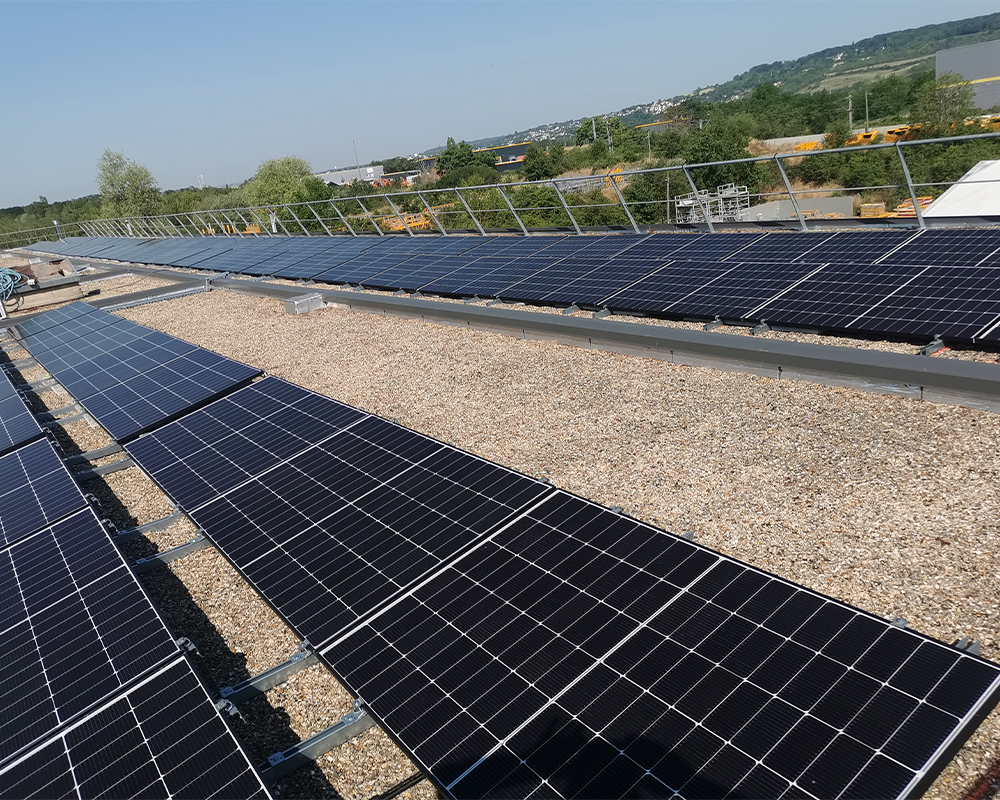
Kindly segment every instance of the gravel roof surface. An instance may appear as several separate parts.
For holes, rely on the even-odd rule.
[[[282,301],[216,291],[121,311],[122,316],[184,338],[534,476],[550,478],[556,485],[674,532],[694,531],[703,544],[887,618],[903,616],[919,631],[949,642],[968,635],[981,640],[985,657],[1000,659],[1000,565],[995,554],[1000,533],[1000,417],[981,411],[838,388],[718,371],[471,330],[331,308],[300,316],[285,315]],[[294,637],[217,553],[206,549],[142,578],[176,634],[190,637],[202,651],[196,662],[209,683],[219,688],[285,659],[296,649]],[[349,709],[349,696],[327,672],[313,667],[244,706],[240,734],[257,759],[327,726]],[[382,732],[374,729],[282,782],[278,797],[371,797],[415,770]],[[925,796],[962,798],[1000,755],[1000,712],[991,714]],[[106,484],[108,515],[124,528],[169,513],[169,503],[135,468],[87,484]],[[188,540],[193,531],[180,525],[131,544],[135,557]],[[66,428],[84,451],[108,442],[104,433],[82,421]],[[50,408],[66,404],[66,396],[44,391],[40,398]],[[434,797],[426,781],[402,796]]]

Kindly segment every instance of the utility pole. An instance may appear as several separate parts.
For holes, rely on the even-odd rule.
[[[671,213],[670,198],[670,180],[671,180],[669,172],[666,179],[667,183],[666,205],[667,211],[667,224],[670,224]]]
[[[352,143],[354,150],[356,158],[356,167],[358,175],[358,180],[361,181],[360,165],[355,140],[352,139]]]
[[[651,131],[647,129],[647,141],[648,157],[650,161],[652,160],[651,153]]]
[[[869,93],[867,90],[865,93],[865,132],[867,133],[869,130],[869,105],[868,103]]]
[[[849,134],[851,136],[853,136],[853,100],[852,95],[848,95],[848,112]]]
[[[596,118],[592,118],[591,121],[592,121],[592,125],[593,141],[597,142],[596,141],[597,136],[596,131]]]
[[[613,152],[613,147],[612,138],[610,132],[609,121],[607,117],[605,117],[605,123],[607,140],[609,148],[609,152]]]

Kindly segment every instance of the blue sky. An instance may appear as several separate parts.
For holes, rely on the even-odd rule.
[[[647,2],[566,0],[554,2],[303,2],[275,0],[252,2],[27,2],[0,1],[4,35],[0,48],[0,207],[25,204],[43,195],[53,202],[96,192],[96,162],[105,148],[120,151],[152,170],[163,189],[196,185],[200,173],[209,185],[237,184],[253,174],[261,161],[290,154],[306,158],[316,170],[354,164],[353,138],[361,163],[442,145],[447,136],[470,140],[648,102],[726,80],[756,64],[792,58],[889,31],[1000,11],[1000,0],[843,0]]]

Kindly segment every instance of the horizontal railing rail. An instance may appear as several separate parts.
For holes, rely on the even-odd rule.
[[[999,138],[1000,131],[970,135],[881,143],[610,172],[606,174],[445,188],[421,187],[296,203],[200,210],[139,217],[103,218],[0,234],[0,249],[24,247],[46,239],[73,236],[104,236],[142,238],[213,237],[254,238],[278,236],[401,235],[506,232],[521,233],[563,231],[579,234],[600,230],[629,230],[633,232],[676,226],[716,229],[785,222],[804,230],[825,225],[836,213],[824,215],[803,206],[816,196],[838,191],[849,197],[873,192],[904,191],[911,206],[902,215],[879,217],[887,224],[914,224],[921,229],[927,226],[918,189],[937,190],[959,181],[913,181],[904,151],[919,147],[948,146]],[[819,186],[794,188],[785,163],[845,154],[855,156],[893,149],[893,163],[902,179],[834,190]],[[769,190],[728,194],[699,187],[694,174],[701,170],[719,170],[744,165],[772,166]],[[788,200],[793,212],[782,220],[754,218],[753,198],[759,203],[772,199]],[[626,191],[637,180],[651,181],[662,175],[667,183],[665,196],[627,199]],[[962,183],[972,185],[996,181],[970,179]],[[671,180],[680,184],[683,194],[671,186]]]

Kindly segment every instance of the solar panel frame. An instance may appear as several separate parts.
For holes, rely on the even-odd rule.
[[[661,314],[678,300],[730,272],[736,268],[736,264],[723,262],[678,260],[664,262],[662,267],[618,292],[599,301],[599,305],[612,311],[641,312],[651,314]]]
[[[82,492],[48,439],[40,438],[0,457],[0,548],[10,545],[84,508],[87,504]]]
[[[661,261],[673,258],[673,254],[685,247],[694,244],[696,239],[710,234],[685,232],[681,233],[651,234],[616,256],[616,258],[635,259],[652,259]]]
[[[763,233],[752,233],[718,232],[720,233],[703,234],[690,242],[672,252],[670,256],[671,260],[721,260],[734,255],[767,234]]]
[[[976,266],[1000,251],[1000,230],[985,228],[984,229],[924,230],[906,243],[883,258],[879,263],[945,267],[949,266],[966,267]]]
[[[0,369],[0,457],[43,436],[43,431],[6,372]]]
[[[550,260],[506,257],[501,254],[496,256],[483,256],[444,276],[419,287],[421,292],[459,297],[496,297],[499,291],[521,280],[531,277],[552,264],[557,263],[559,259]]]
[[[810,255],[815,249],[832,240],[838,233],[815,232],[769,232],[739,251],[738,259],[757,262],[806,260],[810,262],[816,262]],[[727,258],[736,258],[735,255]]]
[[[601,300],[619,292],[663,267],[664,262],[653,259],[644,260],[617,258],[599,264],[589,271],[577,278],[571,280],[561,287],[539,297],[540,302],[561,305],[575,305],[585,308],[599,308]]]
[[[216,710],[207,692],[184,657],[179,657],[91,713],[63,729],[14,762],[0,768],[0,797],[18,798],[64,796],[81,798],[100,797],[142,798],[154,797],[251,798],[265,800],[270,796],[237,740]]]
[[[770,796],[831,797],[846,789],[862,797],[879,780],[891,790],[878,796],[905,797],[925,787],[1000,697],[1000,667],[732,559],[559,491],[320,650],[321,658],[422,770],[453,797],[562,796]]]
[[[810,250],[801,259],[816,263],[843,264],[860,264],[869,265],[911,240],[918,234],[912,230],[887,230],[842,231]]]

